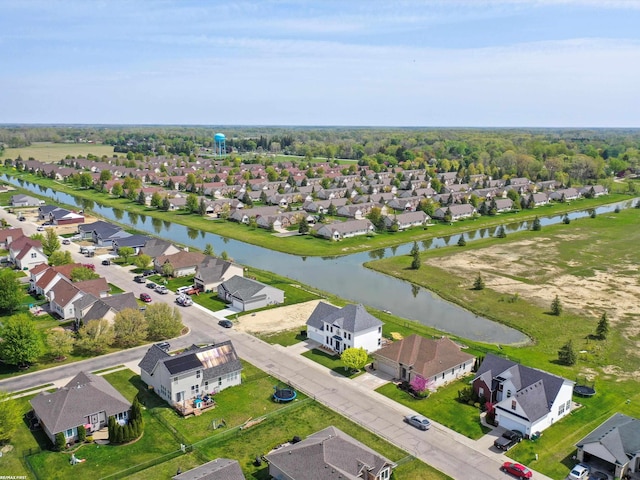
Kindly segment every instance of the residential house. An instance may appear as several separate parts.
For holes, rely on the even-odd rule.
[[[473,381],[473,390],[480,397],[494,404],[497,423],[504,428],[522,431],[528,436],[534,433],[542,431],[571,412],[572,404],[571,400],[574,382],[546,372],[521,365],[509,360],[488,353],[479,368]]]
[[[284,291],[270,286],[254,280],[235,275],[229,279],[219,284],[217,288],[218,297],[241,311],[247,311],[275,304],[280,304],[284,302]]]
[[[606,465],[609,472],[616,478],[625,478],[625,475],[640,473],[640,420],[620,413],[616,413],[577,443],[577,460],[581,462],[595,462]]]
[[[441,207],[436,210],[433,215],[433,218],[440,220],[444,220],[447,215],[450,215],[452,221],[460,220],[461,219],[470,217],[477,213],[477,211],[473,205],[469,204],[452,204],[446,207]]]
[[[172,276],[179,277],[193,275],[196,271],[199,265],[205,261],[207,257],[205,254],[198,252],[192,252],[184,250],[168,255],[162,255],[155,258],[154,263],[154,269],[158,272],[162,272],[163,267],[165,264],[169,264],[173,270]]]
[[[414,334],[408,337],[390,344],[373,353],[375,369],[390,375],[394,378],[410,382],[418,376],[428,381],[431,387],[436,388],[472,372],[475,359],[473,355],[463,352],[458,344],[446,337],[431,339]]]
[[[78,232],[82,240],[91,240],[99,247],[111,246],[112,237],[118,232],[121,232],[121,234],[130,235],[122,229],[122,227],[103,221],[97,221],[89,224],[78,225]]]
[[[140,250],[140,254],[145,254],[149,256],[153,259],[162,256],[172,255],[180,252],[180,249],[170,242],[162,239],[156,238],[149,238],[142,248]]]
[[[580,192],[575,188],[566,188],[564,189],[559,189],[553,192],[549,193],[549,199],[552,200],[561,202],[574,200],[580,198]]]
[[[63,208],[57,208],[50,211],[48,221],[53,225],[58,225],[79,224],[84,223],[84,215],[73,212]]]
[[[118,238],[112,238],[112,247],[115,253],[119,255],[119,249],[123,247],[130,247],[134,249],[134,255],[137,255],[151,237],[143,235],[133,235],[125,236]]]
[[[82,266],[80,263],[68,264],[57,266],[50,266],[44,263],[36,266],[30,270],[29,287],[29,292],[38,295],[46,295],[48,292],[59,280],[64,279],[70,281],[71,277],[71,272],[74,268],[78,268]]]
[[[18,194],[11,197],[9,202],[10,206],[15,207],[22,207],[39,206],[45,202],[43,201],[31,196],[23,194]]]
[[[192,399],[211,393],[216,393],[229,387],[240,385],[242,365],[230,340],[217,344],[201,347],[193,345],[181,353],[172,355],[154,344],[147,352],[139,364],[142,381],[154,390],[156,394],[173,406],[183,406]]]
[[[282,480],[315,480],[319,479],[334,480],[341,478],[347,480],[387,480],[391,478],[391,474],[396,465],[391,461],[334,426],[330,426],[309,436],[301,441],[276,450],[266,455],[266,459],[269,464],[269,474],[272,478]]]
[[[579,195],[588,198],[596,198],[608,194],[608,189],[601,185],[593,185],[591,186],[586,186],[580,189],[579,190]]]
[[[311,340],[316,341],[326,348],[340,353],[348,348],[364,348],[368,353],[379,349],[381,345],[383,323],[378,319],[367,312],[363,305],[351,304],[341,308],[320,301],[306,322],[307,328],[307,337]]]
[[[36,417],[49,439],[54,443],[56,434],[62,432],[68,444],[78,439],[78,427],[85,426],[88,435],[100,430],[108,425],[108,420],[112,415],[119,423],[126,423],[129,417],[131,403],[102,377],[88,372],[79,372],[68,384],[52,393],[46,391],[39,394],[30,401]]]
[[[213,257],[208,256],[197,266],[194,278],[194,285],[202,291],[205,292],[217,289],[218,285],[234,276],[238,276],[242,277],[244,272],[243,267],[228,261]]]
[[[105,319],[111,323],[113,323],[116,314],[125,309],[139,309],[138,304],[134,294],[131,292],[124,293],[105,297],[99,297],[92,294],[87,294],[74,301],[73,306],[75,313],[76,324],[78,327],[92,320],[98,320]]]
[[[0,249],[8,249],[12,242],[17,239],[25,236],[21,228],[9,228],[5,229],[0,229]]]
[[[382,215],[386,214],[387,210],[386,206],[373,202],[366,202],[368,203],[354,204],[347,204],[337,209],[337,215],[340,216],[354,219],[359,220],[365,219],[367,215],[371,212],[373,208],[379,208]]]
[[[57,314],[60,318],[64,320],[76,318],[75,306],[74,303],[85,295],[90,294],[98,298],[104,298],[104,292],[109,292],[109,287],[105,279],[101,277],[98,279],[74,283],[64,278],[57,281],[53,287],[47,292],[46,297],[48,298],[51,312]]]
[[[49,213],[59,207],[55,205],[41,205],[38,209],[38,219],[41,220],[49,220]]]
[[[389,229],[396,223],[400,231],[415,227],[423,227],[427,225],[431,217],[422,211],[416,211],[414,212],[408,212],[395,215],[388,215],[383,217],[384,227]]]
[[[329,224],[317,224],[314,228],[317,235],[335,241],[356,236],[365,235],[373,233],[375,229],[371,221],[367,219],[363,220],[350,220],[343,222],[336,222]]]
[[[28,270],[40,264],[46,263],[49,260],[42,250],[42,243],[38,240],[32,239],[29,237],[23,236],[14,240],[13,240],[9,246],[9,255],[8,259],[17,269],[24,270]]]
[[[236,459],[218,458],[183,473],[179,473],[172,477],[172,480],[246,480],[239,463]]]
[[[534,193],[530,194],[528,198],[528,202],[529,206],[538,207],[536,206],[541,206],[545,205],[549,203],[549,196],[544,192],[540,192],[538,193]]]

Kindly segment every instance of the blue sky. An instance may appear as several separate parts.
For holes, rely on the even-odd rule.
[[[443,126],[506,127],[531,126],[554,127],[640,127],[640,0],[551,0],[295,1],[232,1],[0,0],[0,123],[92,123],[129,124]]]

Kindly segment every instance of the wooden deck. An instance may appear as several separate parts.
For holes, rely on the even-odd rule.
[[[197,416],[201,415],[205,411],[215,408],[216,404],[214,400],[208,403],[202,402],[200,408],[196,408],[193,401],[190,401],[184,404],[186,405],[178,404],[174,404],[174,407],[182,416],[187,417],[192,415]]]

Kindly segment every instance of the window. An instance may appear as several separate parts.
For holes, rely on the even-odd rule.
[[[174,377],[173,382],[176,383],[178,382],[178,377]]]
[[[34,252],[31,253],[31,258],[36,258],[36,253]]]
[[[382,339],[378,338],[378,346],[382,345],[381,344],[381,340]]]
[[[378,327],[378,333],[381,333],[382,329],[381,327]]]
[[[558,411],[558,416],[561,416],[564,412],[565,408],[565,404],[563,403],[559,406]]]
[[[514,400],[512,400],[511,410],[512,408],[512,410],[516,410],[517,402]]]
[[[208,390],[209,382],[207,381],[204,382],[204,388],[206,392]]]
[[[218,382],[218,386],[221,386],[222,384],[222,377],[219,377]]]
[[[568,411],[570,410],[571,406],[571,400],[568,400],[566,403],[565,410]]]
[[[454,373],[454,368],[452,368],[451,371],[451,375],[455,374]]]
[[[510,390],[507,390],[507,392],[506,397],[509,398],[510,398],[512,394]]]
[[[385,480],[389,479],[389,469],[384,469],[380,474],[380,478],[381,480]]]
[[[72,437],[74,434],[73,429],[69,429],[65,431],[65,437],[68,438]]]
[[[200,378],[201,373],[200,370],[197,370],[196,373],[196,378]]]

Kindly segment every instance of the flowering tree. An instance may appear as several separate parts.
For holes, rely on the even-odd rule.
[[[433,382],[431,379],[427,379],[419,375],[415,375],[411,381],[410,386],[413,391],[419,395],[423,396],[427,390],[433,390]]]

